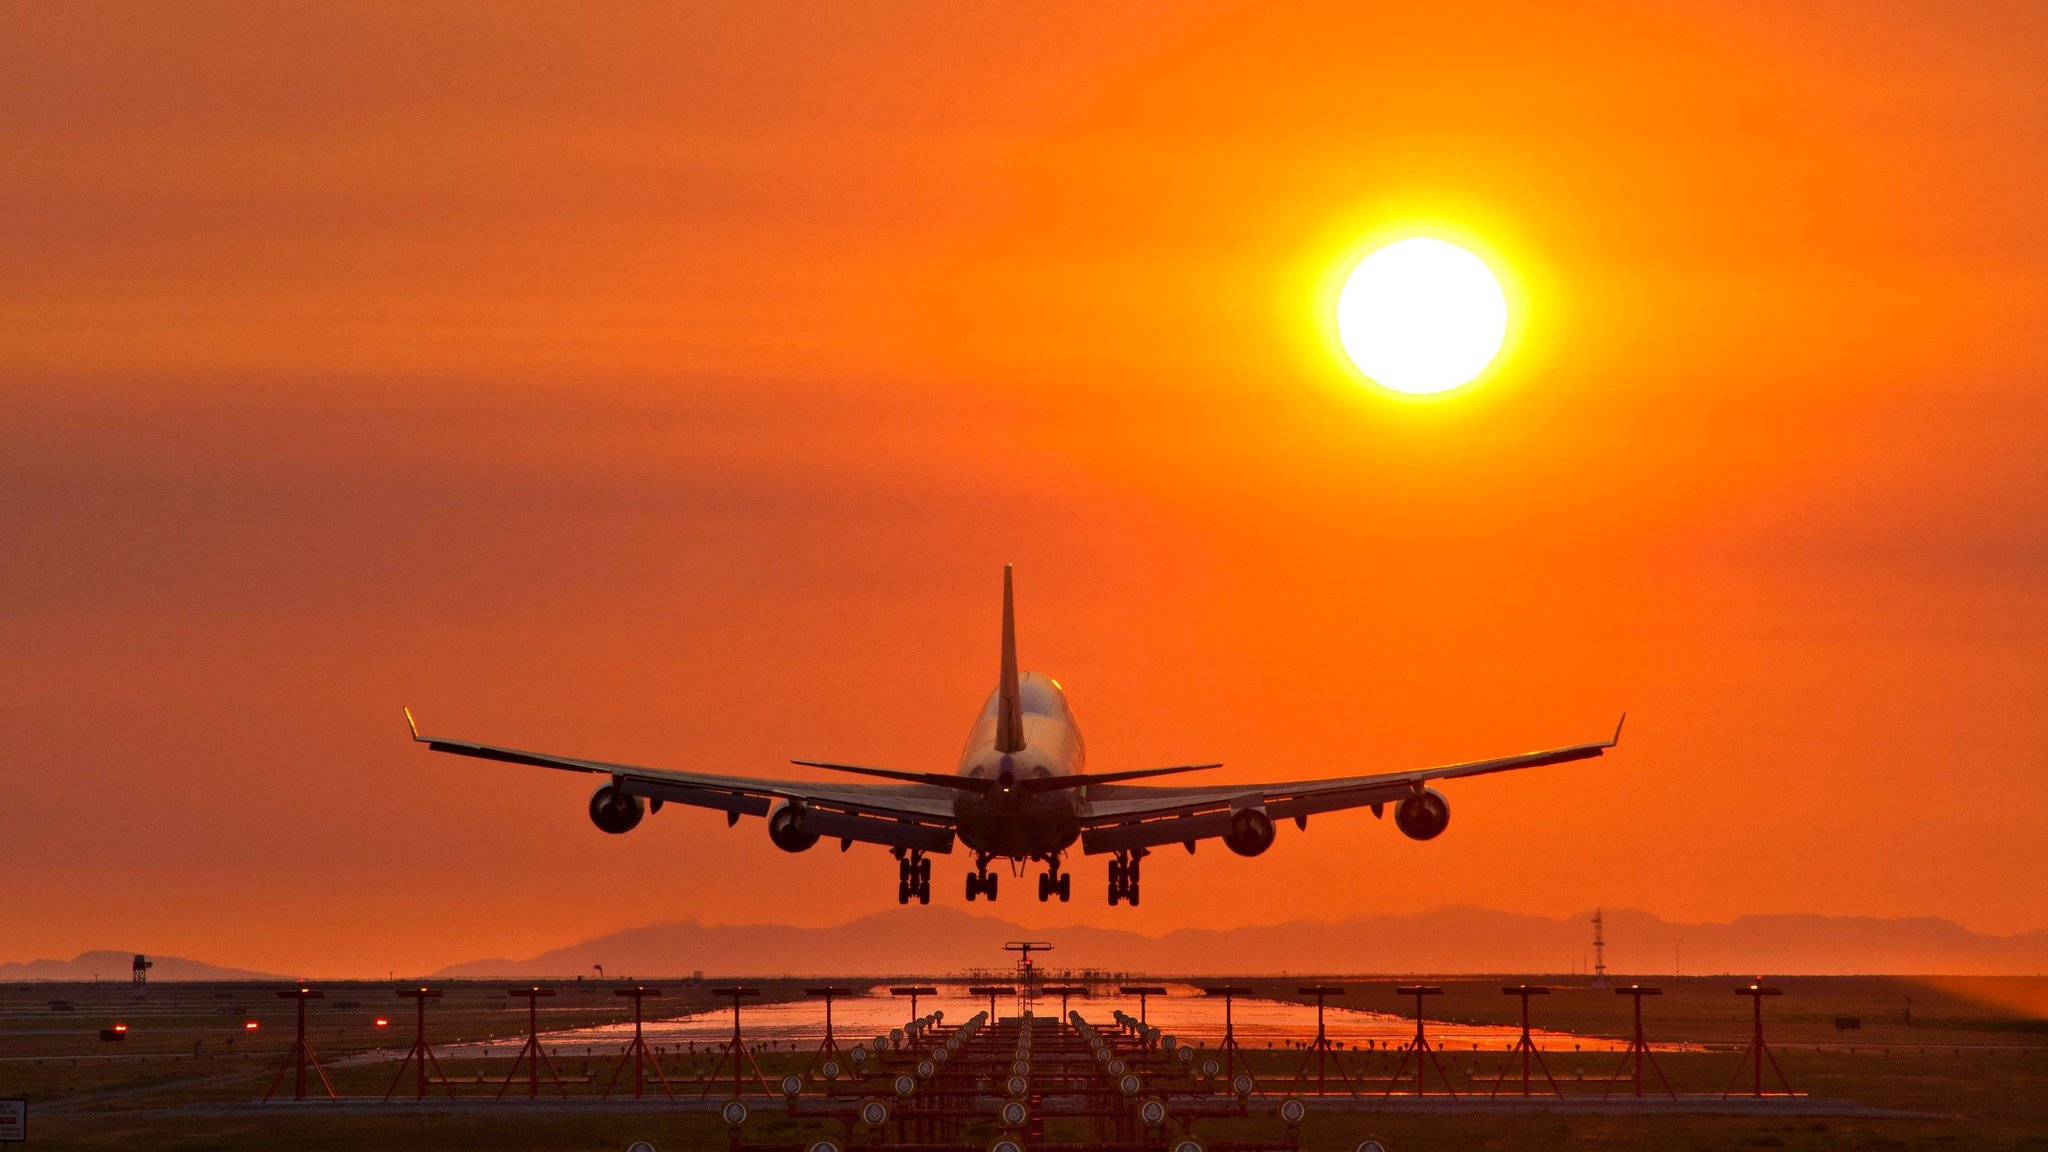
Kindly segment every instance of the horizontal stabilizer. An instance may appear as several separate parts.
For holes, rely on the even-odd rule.
[[[846,773],[862,775],[975,793],[986,793],[995,785],[993,780],[948,774],[924,773],[815,761],[791,760],[792,764]]]
[[[1017,786],[1023,791],[1033,793],[1088,787],[1092,785],[1114,783],[1145,778],[1212,769],[1222,766],[1218,763],[1212,763],[1094,774],[1077,774],[1028,779],[1020,782]]]

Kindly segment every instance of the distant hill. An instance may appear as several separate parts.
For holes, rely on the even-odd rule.
[[[45,959],[0,963],[0,982],[41,981],[90,981],[97,977],[100,981],[126,982],[131,978],[133,951],[95,950],[82,953],[70,960]],[[280,980],[276,975],[214,965],[178,957],[150,955],[153,966],[148,973],[151,982],[178,981]]]
[[[631,928],[526,958],[497,958],[454,964],[434,974],[437,978],[568,977],[589,973],[595,963],[620,976],[666,978],[690,974],[848,976],[935,975],[1003,964],[1002,942],[1027,937],[1055,940],[1054,966],[1161,975],[1247,974],[1564,973],[1582,965],[1590,950],[1590,912],[1557,919],[1460,906],[1407,915],[1360,915],[1332,923],[1297,921],[1258,927],[1177,930],[1161,936],[1098,927],[1028,928],[998,917],[942,907],[893,908],[832,927],[707,924],[692,920]],[[1887,919],[1799,914],[1746,916],[1726,923],[1677,923],[1637,910],[1606,911],[1607,965],[1616,976],[1672,973],[1674,941],[1683,973],[2024,975],[2048,973],[2048,930],[2003,937],[1975,933],[1940,918]],[[0,982],[128,980],[132,951],[96,950],[72,958],[0,963]],[[285,977],[154,954],[151,981],[276,981]]]
[[[1160,974],[1291,973],[1563,973],[1590,954],[1590,913],[1553,919],[1462,906],[1409,915],[1361,915],[1330,924],[1300,921],[1260,927],[1178,930],[1159,937],[1095,927],[1033,928],[949,908],[895,908],[830,928],[671,922],[624,930],[524,959],[489,959],[454,965],[434,974],[440,978],[571,976],[603,964],[607,972],[650,978],[689,974],[858,976],[939,973],[1001,965],[1003,941],[1027,937],[1056,940],[1055,966]],[[1887,919],[1812,915],[1745,916],[1728,923],[1678,924],[1639,911],[1611,910],[1605,913],[1608,967],[1615,975],[1671,973],[1677,940],[1681,971],[1690,974],[2033,974],[2048,972],[2048,930],[2007,937],[1978,934],[1938,918]]]

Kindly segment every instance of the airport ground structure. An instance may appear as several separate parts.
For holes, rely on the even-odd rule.
[[[320,983],[313,998],[276,983],[35,983],[0,986],[0,1097],[28,1100],[28,1148],[623,1148],[644,1139],[658,1148],[993,1148],[1113,1148],[1352,1149],[1373,1138],[1387,1148],[2041,1148],[2048,1129],[2048,978],[1797,977],[1768,982],[1784,993],[1766,1001],[1739,994],[1751,981],[1726,977],[1658,978],[1655,998],[1633,997],[1553,975],[1419,978],[1334,974],[1187,979],[1164,976],[1038,987],[1027,1017],[1013,986],[926,977],[831,983],[816,979],[535,981],[553,995],[521,997],[507,981],[440,982],[431,1001],[404,994],[420,986],[385,981]],[[312,1063],[301,1081],[294,1053],[300,1009]],[[1650,1060],[1628,1052],[1641,1004]],[[840,988],[829,1049],[821,990]],[[1318,1033],[1315,989],[1343,1025]],[[425,1072],[412,1046],[420,1019],[433,1061]],[[1769,1038],[1761,1064],[1751,1050],[1758,1010]],[[1525,1004],[1538,1031],[1530,1048],[1518,1047]],[[634,1007],[644,1012],[645,1048],[632,1049]],[[916,1008],[889,989],[934,988]],[[1168,989],[1142,1000],[1120,993],[1131,986]],[[1428,1049],[1412,1044],[1418,1002]],[[738,1002],[740,1053],[732,1051],[731,1013]],[[1534,998],[1504,992],[1524,985],[1552,989]],[[1367,1011],[1378,1040],[1359,1038]]]

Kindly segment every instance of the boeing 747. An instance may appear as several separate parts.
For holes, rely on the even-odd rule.
[[[999,876],[988,867],[998,859],[1011,861],[1019,874],[1034,861],[1045,865],[1036,890],[1040,901],[1070,899],[1072,878],[1061,863],[1077,843],[1085,855],[1109,855],[1107,902],[1139,904],[1141,863],[1153,848],[1218,839],[1239,856],[1258,856],[1274,843],[1277,823],[1291,819],[1304,830],[1311,815],[1367,806],[1379,817],[1391,806],[1396,827],[1414,841],[1432,840],[1447,828],[1450,808],[1435,782],[1598,757],[1618,743],[1621,726],[1607,740],[1418,770],[1274,783],[1141,786],[1130,781],[1220,768],[1214,763],[1095,773],[1086,772],[1083,741],[1060,684],[1049,676],[1018,669],[1011,569],[1004,567],[999,680],[973,725],[954,773],[932,773],[806,760],[791,763],[890,783],[820,782],[743,777],[617,764],[421,735],[407,709],[413,739],[438,752],[605,776],[589,800],[589,818],[604,832],[623,835],[667,802],[724,811],[730,826],[744,817],[766,817],[769,839],[785,852],[803,852],[825,838],[887,846],[898,862],[898,903],[930,903],[932,854],[951,854],[957,842],[975,857],[965,885],[966,900],[997,898]]]

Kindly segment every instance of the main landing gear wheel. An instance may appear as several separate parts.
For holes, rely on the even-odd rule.
[[[1139,904],[1140,856],[1130,853],[1118,853],[1111,863],[1109,869],[1108,904],[1115,907],[1122,900],[1135,907]]]
[[[1048,871],[1040,878],[1038,888],[1038,897],[1041,902],[1047,901],[1056,893],[1061,902],[1068,902],[1071,894],[1071,874],[1059,873],[1056,859],[1049,864]]]
[[[899,862],[899,874],[898,895],[899,904],[908,904],[913,897],[921,904],[929,904],[931,892],[931,864],[922,851],[905,852],[899,848],[896,852]]]
[[[998,892],[998,876],[989,872],[987,868],[989,857],[984,856],[977,859],[976,872],[966,877],[966,897],[969,902],[974,901],[978,895],[986,895],[987,899],[992,902],[996,900]]]

